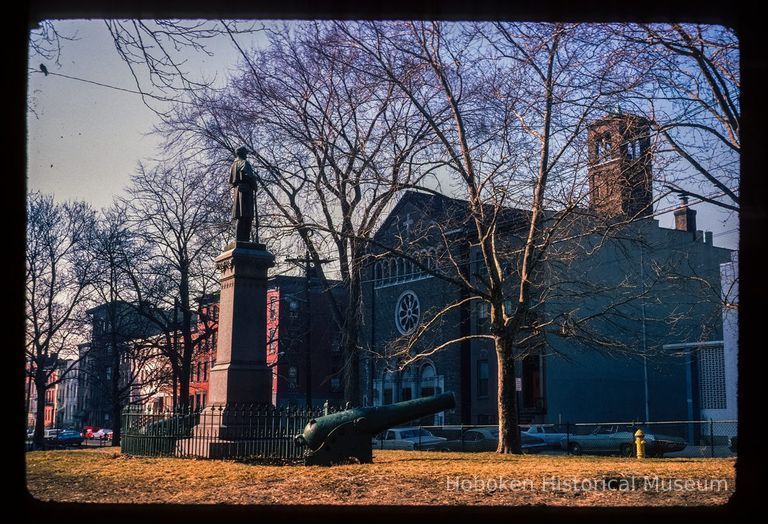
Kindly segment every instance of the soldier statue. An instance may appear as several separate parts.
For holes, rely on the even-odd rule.
[[[258,215],[255,205],[255,194],[257,190],[258,178],[247,159],[248,149],[242,145],[236,151],[236,158],[231,167],[229,181],[232,187],[233,193],[232,219],[236,220],[236,241],[250,242],[252,224],[255,219],[254,241],[258,243]]]

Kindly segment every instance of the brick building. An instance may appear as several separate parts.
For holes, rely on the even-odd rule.
[[[307,391],[310,390],[310,399],[313,406],[321,406],[327,399],[331,405],[340,405],[343,399],[343,389],[341,379],[341,357],[339,331],[331,312],[331,297],[338,301],[344,301],[345,293],[339,281],[329,281],[330,289],[325,289],[320,280],[311,275],[309,281],[304,277],[278,276],[269,280],[267,295],[267,364],[272,367],[273,373],[272,401],[275,406],[307,406]]]
[[[48,380],[49,388],[45,391],[44,424],[44,428],[49,429],[57,427],[58,394],[59,384],[55,383],[58,378],[58,368],[49,375]],[[27,420],[27,428],[30,429],[34,428],[37,415],[37,392],[32,377],[27,377],[25,384]]]
[[[269,279],[267,295],[267,328],[266,361],[273,371],[272,401],[275,406],[305,406],[307,397],[307,385],[311,392],[312,405],[318,406],[329,400],[332,405],[341,404],[343,396],[340,373],[341,357],[337,327],[331,313],[329,298],[331,294],[338,300],[343,300],[345,294],[338,281],[330,281],[330,290],[325,290],[318,278],[310,277],[307,291],[307,280],[303,277],[277,276]],[[217,293],[207,298],[192,337],[205,337],[194,355],[190,371],[189,405],[195,410],[206,407],[211,367],[215,366],[219,307]],[[155,410],[171,409],[173,386],[169,383],[155,393],[142,395],[144,403],[152,405]],[[168,366],[163,357],[159,356],[154,360],[157,366]],[[209,324],[210,329],[206,330],[203,324],[203,316]]]

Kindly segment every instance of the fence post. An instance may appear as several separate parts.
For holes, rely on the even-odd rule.
[[[461,451],[464,452],[465,450],[465,428],[463,424],[460,427],[461,448]]]
[[[570,449],[570,422],[566,422],[566,455],[570,455],[571,450]]]
[[[714,459],[714,433],[713,422],[712,418],[709,419],[710,433],[710,457]]]

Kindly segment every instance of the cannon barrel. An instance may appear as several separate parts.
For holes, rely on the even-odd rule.
[[[410,400],[383,406],[360,408],[354,408],[310,420],[304,429],[303,433],[295,437],[297,444],[307,447],[312,450],[318,449],[333,430],[343,424],[353,422],[356,430],[366,433],[372,436],[388,428],[431,414],[455,407],[455,400],[453,394],[449,392],[438,395]]]

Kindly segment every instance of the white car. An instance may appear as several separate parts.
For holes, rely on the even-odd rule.
[[[550,447],[554,449],[560,449],[562,439],[567,438],[567,433],[557,430],[554,424],[533,424],[529,426],[521,426],[521,434],[541,438]]]
[[[113,438],[112,437],[113,432],[111,429],[107,429],[103,428],[93,433],[92,439],[96,439],[105,440]]]
[[[430,450],[447,439],[435,436],[425,429],[416,427],[407,427],[405,428],[393,428],[386,431],[379,435],[372,442],[373,449],[406,449],[411,450],[415,449],[424,450]]]

